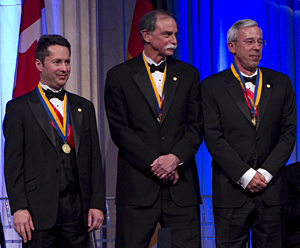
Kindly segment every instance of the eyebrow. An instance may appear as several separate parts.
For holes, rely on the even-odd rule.
[[[67,59],[65,60],[58,58],[51,60],[52,62],[63,61],[70,61],[72,59]]]
[[[177,30],[176,32],[170,31],[163,31],[162,34],[174,34],[172,33],[177,34],[178,32]]]

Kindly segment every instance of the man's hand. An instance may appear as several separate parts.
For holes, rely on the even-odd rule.
[[[169,154],[167,155],[163,155],[159,157],[155,160],[153,162],[150,166],[152,167],[151,170],[158,178],[162,180],[167,178],[171,172],[172,173],[175,170],[180,162],[180,159],[176,156],[173,154]]]
[[[31,230],[34,230],[34,227],[31,216],[28,210],[18,210],[20,211],[16,211],[13,215],[13,219],[14,227],[15,230],[23,240],[24,243],[31,240],[32,236],[31,234]]]
[[[96,209],[90,208],[88,214],[88,228],[89,226],[88,232],[91,232],[100,229],[101,225],[102,226],[104,218],[104,215],[102,211],[98,209]]]
[[[174,185],[178,182],[179,178],[179,175],[177,169],[176,169],[168,175],[167,176],[166,178],[162,179],[163,182],[172,181],[173,181],[173,185]]]
[[[267,184],[266,180],[264,176],[258,172],[256,172],[256,173],[252,179],[247,186],[247,188],[250,192],[255,193],[259,192],[264,188],[268,185]]]

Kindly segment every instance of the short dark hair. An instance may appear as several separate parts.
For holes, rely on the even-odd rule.
[[[41,62],[44,67],[44,65],[45,57],[50,55],[50,53],[48,49],[49,46],[56,45],[64,46],[68,48],[70,56],[71,56],[71,46],[67,39],[60,35],[53,34],[51,35],[43,35],[39,40],[36,47],[35,56],[37,60],[38,58]]]
[[[142,32],[143,30],[147,30],[150,34],[151,33],[155,30],[156,26],[157,18],[158,15],[161,15],[165,17],[169,17],[173,18],[173,15],[169,12],[165,10],[161,9],[156,9],[149,12],[148,12],[142,16],[139,22],[139,33],[142,41],[145,45],[146,42],[143,37]]]

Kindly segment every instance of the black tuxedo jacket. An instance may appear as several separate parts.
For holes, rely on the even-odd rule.
[[[255,169],[262,168],[266,170],[273,175],[273,178],[265,189],[259,193],[264,201],[268,206],[273,205],[284,204],[286,201],[284,167],[291,154],[294,146],[296,132],[296,109],[294,92],[289,78],[284,74],[265,68],[261,68],[263,79],[262,93],[258,108],[257,125],[256,129],[252,124],[250,111],[248,107],[241,87],[239,81],[235,78],[230,69],[211,76],[204,80],[202,84],[202,100],[204,123],[204,136],[207,147],[213,158],[212,164],[213,170],[213,201],[215,207],[240,207],[245,201],[250,192],[237,184],[237,182],[247,170],[251,167]]]
[[[150,164],[159,156],[171,153],[179,157],[184,163],[183,167],[178,167],[179,175],[179,181],[175,186],[169,185],[173,201],[180,206],[198,205],[200,201],[199,185],[196,165],[194,157],[202,140],[200,129],[200,81],[198,71],[193,67],[185,63],[169,58],[167,60],[167,72],[165,86],[165,93],[161,125],[157,120],[158,113],[151,83],[142,58],[142,54],[134,58],[115,67],[108,72],[105,89],[105,98],[106,110],[112,138],[119,149],[118,160],[116,203],[143,206],[150,206],[157,198],[162,182],[151,171]]]
[[[59,174],[58,172],[60,160],[57,152],[62,147],[56,147],[55,134],[56,130],[52,127],[50,119],[39,98],[35,90],[8,103],[6,109],[6,113],[3,125],[5,140],[5,164],[4,164],[6,187],[12,213],[19,209],[28,209],[32,217],[35,229],[42,230],[51,228],[55,223],[57,217],[59,194]],[[105,200],[103,178],[101,160],[95,114],[93,104],[89,101],[74,94],[68,93],[69,99],[69,117],[71,121],[74,138],[77,164],[79,176],[79,181],[85,220],[86,222],[89,208],[96,208],[105,211]]]

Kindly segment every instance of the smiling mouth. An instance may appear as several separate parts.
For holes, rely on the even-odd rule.
[[[67,75],[56,75],[60,78],[64,78],[68,76]]]
[[[260,55],[250,55],[250,57],[256,59],[260,59]]]

